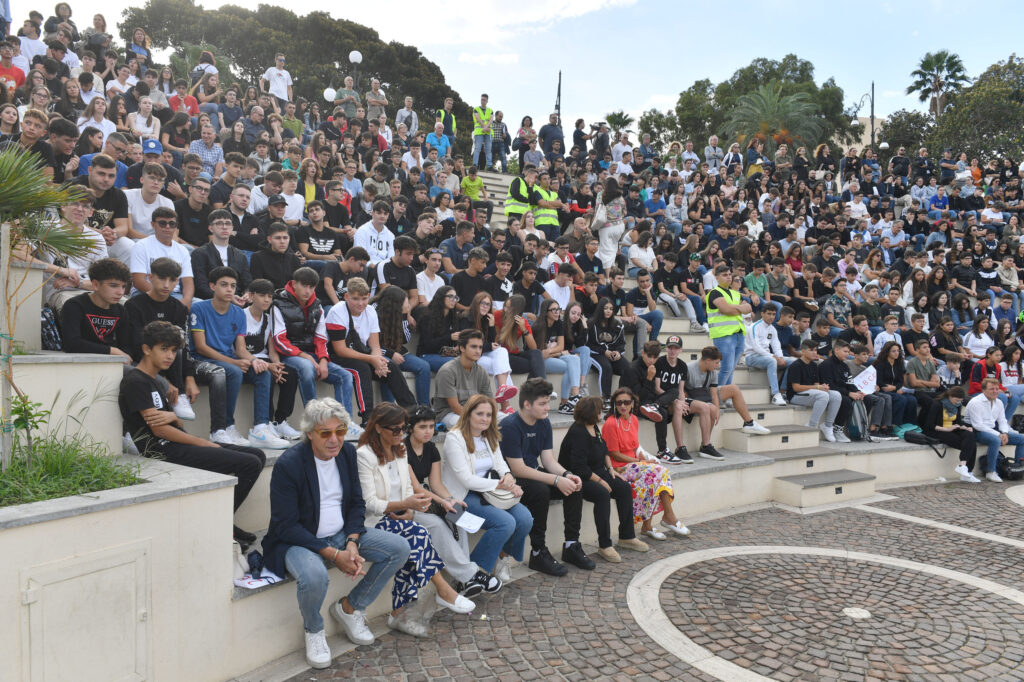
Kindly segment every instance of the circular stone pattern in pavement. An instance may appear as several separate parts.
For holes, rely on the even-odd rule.
[[[967,672],[993,679],[1022,679],[1024,605],[957,581],[907,568],[838,557],[791,554],[754,554],[715,558],[686,566],[668,575],[660,587],[660,600],[664,615],[683,634],[715,656],[751,673],[779,680],[870,678],[887,679],[935,679],[942,675],[968,680]]]

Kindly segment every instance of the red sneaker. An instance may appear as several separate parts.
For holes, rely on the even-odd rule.
[[[503,403],[512,399],[518,394],[518,390],[516,387],[508,385],[502,385],[496,392],[495,400],[499,403]]]
[[[639,411],[645,418],[653,422],[660,423],[663,419],[662,414],[656,406],[651,404],[640,405]]]

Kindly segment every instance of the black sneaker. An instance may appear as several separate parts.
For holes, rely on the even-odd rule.
[[[562,561],[574,565],[583,570],[594,570],[596,563],[587,556],[579,542],[573,542],[570,546],[563,549],[561,557]]]
[[[502,583],[499,579],[486,573],[479,569],[476,574],[468,581],[458,585],[458,592],[464,596],[468,597],[472,597],[483,591],[494,593],[501,589]]]
[[[711,444],[702,445],[699,450],[699,455],[704,458],[721,461],[725,459],[723,455]]]
[[[581,393],[576,395],[570,395],[567,399],[567,404],[568,404],[574,407],[579,401],[582,397]]]
[[[686,447],[685,446],[681,446],[677,448],[674,454],[678,461],[678,463],[685,464],[693,464],[693,460]]]
[[[571,402],[567,402],[562,404],[561,404],[557,411],[559,414],[570,415],[570,416],[574,414],[574,404]]]
[[[253,534],[243,530],[236,526],[233,526],[233,539],[239,542],[242,548],[243,552],[256,542],[257,536]]]
[[[664,463],[672,463],[673,456],[671,451],[666,448],[659,449],[656,456],[658,460]]]
[[[569,572],[565,566],[554,559],[546,547],[544,547],[536,554],[531,553],[528,565],[529,568],[536,571],[558,577],[564,576]]]

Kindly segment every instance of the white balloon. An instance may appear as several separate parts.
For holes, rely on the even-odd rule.
[[[323,96],[326,101],[332,102],[335,100],[337,93],[334,88],[328,88],[323,91]]]

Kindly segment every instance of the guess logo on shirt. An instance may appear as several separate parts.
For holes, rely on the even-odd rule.
[[[85,315],[97,338],[102,341],[106,341],[107,337],[113,332],[120,318],[96,315],[92,314]]]

